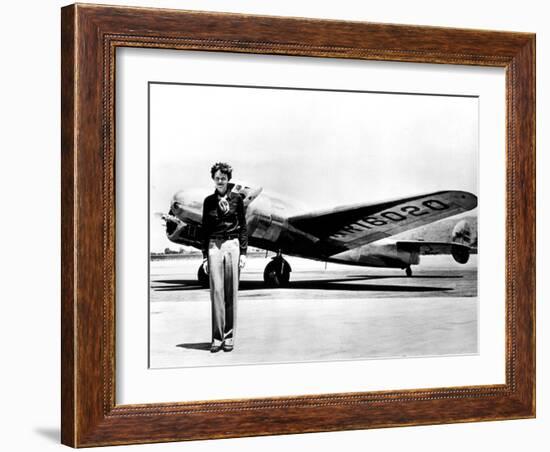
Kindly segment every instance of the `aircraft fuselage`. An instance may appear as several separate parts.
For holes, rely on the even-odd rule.
[[[351,249],[330,241],[322,241],[317,237],[295,227],[287,221],[289,217],[300,213],[300,208],[291,201],[263,193],[259,196],[261,189],[255,190],[243,186],[239,192],[243,197],[247,206],[246,217],[249,241],[250,246],[288,255],[323,261],[363,266],[403,268],[419,263],[419,251],[400,248],[393,239],[384,239]],[[167,220],[167,236],[172,242],[201,249],[202,236],[201,225],[203,200],[208,195],[208,191],[189,190],[179,192],[174,195],[171,206],[171,214],[180,221],[179,226]]]

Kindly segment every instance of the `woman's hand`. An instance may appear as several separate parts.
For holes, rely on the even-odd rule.
[[[245,267],[246,263],[246,255],[240,255],[239,262],[239,268],[242,269]]]
[[[205,274],[209,274],[208,259],[204,259],[203,262],[203,269],[205,273]]]

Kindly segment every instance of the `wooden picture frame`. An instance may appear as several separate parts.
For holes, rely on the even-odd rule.
[[[75,4],[62,8],[62,385],[62,443],[74,447],[189,440],[493,420],[530,418],[535,416],[535,38],[534,34],[258,16]],[[115,400],[115,137],[115,50],[119,47],[135,47],[339,58],[502,67],[506,69],[506,384],[496,385],[350,393],[252,399],[134,405],[116,405]]]

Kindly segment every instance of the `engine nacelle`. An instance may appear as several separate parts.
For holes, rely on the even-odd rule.
[[[162,216],[166,223],[166,236],[171,241],[183,245],[192,246],[200,248],[202,245],[202,231],[200,225],[187,224],[171,214]]]

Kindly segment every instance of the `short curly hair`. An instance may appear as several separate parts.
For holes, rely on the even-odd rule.
[[[211,176],[213,179],[215,174],[218,170],[222,173],[226,174],[228,178],[228,180],[231,180],[232,176],[232,168],[228,163],[222,162],[216,162],[211,168]]]

